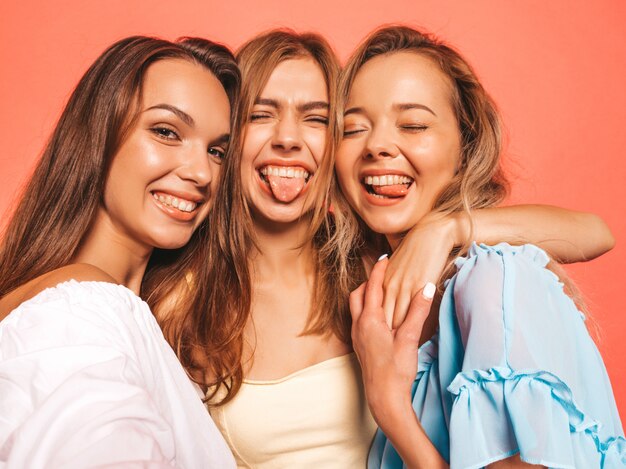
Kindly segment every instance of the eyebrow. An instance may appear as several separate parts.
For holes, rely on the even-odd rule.
[[[437,115],[432,109],[425,105],[416,103],[397,103],[399,104],[394,104],[394,108],[400,111],[403,111],[415,109],[421,109],[426,111],[432,114],[436,117]]]
[[[228,144],[230,141],[230,134],[226,133],[224,134],[223,134],[211,142],[211,145],[220,144]]]
[[[430,108],[428,106],[416,103],[399,103],[393,105],[393,108],[399,111],[402,111],[414,109],[421,109],[431,113],[435,116],[437,116],[435,112]],[[361,107],[354,107],[348,109],[344,112],[344,116],[352,114],[363,114],[365,110]]]
[[[188,114],[175,106],[169,104],[161,103],[163,104],[158,104],[150,107],[144,111],[147,111],[157,109],[161,109],[169,111],[176,115],[179,118],[186,124],[191,127],[195,127],[195,122],[193,118]]]
[[[313,110],[320,109],[329,110],[329,103],[325,101],[311,101],[299,104],[298,103],[297,110],[300,112],[305,112]],[[256,105],[264,105],[272,107],[278,110],[282,107],[277,100],[266,98],[257,98],[254,103]]]
[[[351,114],[363,114],[364,112],[363,108],[359,107],[348,108],[344,113],[344,116]]]

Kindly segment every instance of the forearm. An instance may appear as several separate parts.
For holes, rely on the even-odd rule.
[[[384,410],[378,411],[372,409],[375,419],[400,456],[407,467],[411,469],[428,469],[449,468],[449,466],[441,456],[424,431],[409,401],[402,403],[394,402]]]
[[[456,240],[462,244],[468,239],[487,244],[496,244],[503,241],[512,244],[531,243],[540,246],[559,262],[568,263],[590,260],[603,254],[614,247],[614,239],[609,229],[602,219],[594,214],[573,211],[546,205],[519,205],[515,206],[473,210],[471,214],[473,227],[470,222],[467,214],[461,213],[454,215],[457,225],[456,236],[465,238]]]

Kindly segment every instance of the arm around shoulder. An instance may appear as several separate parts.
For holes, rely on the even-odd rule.
[[[591,260],[611,250],[615,244],[615,240],[609,228],[602,218],[595,214],[570,210],[548,205],[515,205],[517,206],[500,207],[476,210],[472,214],[473,227],[466,214],[457,214],[457,223],[463,224],[461,230],[477,242],[488,244],[495,244],[506,241],[510,244],[534,244],[545,250],[558,261],[564,263],[571,263]],[[470,234],[470,225],[474,232]]]

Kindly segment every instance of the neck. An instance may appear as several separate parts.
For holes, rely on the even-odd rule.
[[[137,241],[130,236],[120,232],[102,210],[98,212],[97,217],[82,243],[72,262],[89,264],[97,267],[111,276],[120,284],[125,286],[137,294],[139,293],[144,273],[153,248]]]
[[[392,252],[396,250],[402,241],[406,234],[407,233],[402,233],[398,234],[391,234],[385,235],[386,238],[390,246]]]
[[[291,223],[270,224],[254,221],[254,229],[257,248],[252,259],[252,264],[255,282],[266,283],[262,280],[271,280],[273,284],[279,279],[291,280],[314,274],[314,265],[312,241],[307,238],[308,218]]]

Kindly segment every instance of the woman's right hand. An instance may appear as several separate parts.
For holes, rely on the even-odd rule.
[[[389,261],[385,257],[375,264],[368,281],[364,283],[350,295],[350,307],[353,321],[352,330],[353,346],[361,365],[367,400],[375,420],[397,450],[408,468],[431,468],[448,467],[424,432],[413,410],[411,403],[411,388],[417,374],[419,342],[424,321],[429,314],[435,292],[435,285],[429,282],[412,300],[405,319],[397,329],[390,329],[387,324],[383,307],[383,281]]]

